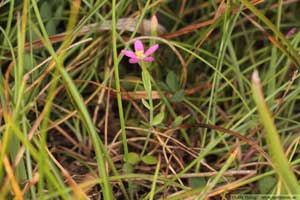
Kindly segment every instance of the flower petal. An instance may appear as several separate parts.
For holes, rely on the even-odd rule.
[[[141,41],[140,40],[136,40],[134,44],[134,47],[135,51],[144,51],[144,47]]]
[[[146,56],[146,57],[155,52],[159,47],[159,45],[157,44],[152,46],[143,54]]]
[[[134,52],[126,50],[122,50],[121,53],[126,56],[130,58],[137,58],[136,54]]]
[[[134,63],[138,63],[139,61],[139,59],[137,58],[130,58],[129,61],[129,63],[134,64]]]
[[[143,61],[148,62],[153,62],[154,60],[154,58],[152,57],[145,57],[143,60]]]

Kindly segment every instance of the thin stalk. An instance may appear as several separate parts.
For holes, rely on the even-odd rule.
[[[142,62],[140,63],[142,70],[142,76],[144,87],[146,91],[148,99],[149,105],[148,109],[150,114],[149,119],[149,132],[147,135],[145,143],[143,149],[141,153],[141,157],[143,156],[147,148],[150,136],[151,136],[151,131],[153,123],[153,115],[154,109],[153,104],[152,93],[151,76],[147,69],[145,65],[146,64]]]
[[[121,127],[122,141],[124,153],[124,158],[126,162],[128,159],[128,149],[126,133],[125,126],[125,122],[123,109],[120,86],[120,82],[118,64],[117,44],[116,21],[116,0],[113,0],[112,3],[112,40],[113,52],[114,72],[115,76],[115,80],[117,95],[117,101],[118,105],[119,117]]]
[[[113,0],[112,3],[112,40],[113,56],[114,70],[115,78],[115,82],[117,94],[117,100],[119,116],[120,124],[121,128],[122,142],[123,146],[124,154],[125,165],[127,165],[129,159],[128,158],[128,148],[126,132],[125,127],[125,123],[123,107],[122,102],[120,86],[120,82],[118,64],[117,43],[116,22],[117,24],[116,13],[116,0]],[[128,185],[129,189],[129,193],[132,199],[133,197],[133,190],[132,183],[129,181]],[[125,173],[129,173],[129,167],[125,167]]]
[[[152,184],[150,194],[149,200],[153,200],[154,198],[156,185],[158,178],[160,168],[161,160],[160,158],[159,158],[156,168],[154,175]]]

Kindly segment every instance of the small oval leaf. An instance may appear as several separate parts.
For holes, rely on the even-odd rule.
[[[267,194],[272,191],[272,189],[276,186],[277,180],[277,179],[272,176],[268,176],[263,178],[258,181],[258,187],[259,191],[263,194]]]
[[[174,71],[170,71],[167,75],[166,80],[167,85],[171,92],[175,92],[178,88],[178,85],[175,72]]]
[[[144,99],[142,99],[142,102],[145,107],[146,107],[149,111],[151,107],[150,106],[148,102]]]
[[[182,116],[177,116],[173,122],[172,125],[173,128],[177,127],[182,124],[183,118]]]
[[[150,155],[146,155],[142,157],[142,160],[145,164],[150,165],[155,165],[157,162],[157,158],[154,156]]]
[[[138,154],[133,152],[129,152],[128,155],[128,160],[125,160],[126,162],[132,165],[138,164],[137,163],[141,160]]]
[[[125,162],[122,168],[123,172],[125,172],[130,173],[134,171],[134,167],[129,163],[126,162],[126,164]]]
[[[162,123],[162,122],[164,118],[164,112],[161,112],[155,116],[153,120],[151,125],[154,126],[159,124]]]
[[[180,90],[175,92],[175,93],[170,99],[171,101],[177,103],[183,101],[185,94],[184,90],[182,89]]]
[[[203,177],[192,177],[188,179],[188,180],[190,187],[194,189],[206,186],[207,184],[207,182],[205,178]]]

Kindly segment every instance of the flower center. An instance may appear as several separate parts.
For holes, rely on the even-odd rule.
[[[135,55],[140,59],[144,58],[144,52],[142,51],[137,51],[136,50]]]

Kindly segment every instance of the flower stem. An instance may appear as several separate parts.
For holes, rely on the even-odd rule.
[[[142,151],[141,156],[143,156],[145,152],[149,142],[149,139],[151,135],[151,130],[152,130],[154,110],[152,96],[152,89],[151,80],[151,76],[146,67],[144,63],[142,62],[141,61],[140,65],[142,69],[142,78],[144,86],[145,89],[147,94],[149,106],[148,109],[150,114],[149,119],[149,132],[146,139],[145,144]]]

